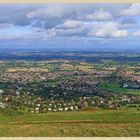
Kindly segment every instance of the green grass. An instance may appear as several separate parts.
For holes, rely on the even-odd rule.
[[[0,118],[0,136],[140,136],[140,111],[134,110],[105,110],[101,111],[85,112],[60,112],[40,114],[29,114],[21,115],[5,116],[1,115]]]
[[[100,86],[102,89],[107,91],[121,94],[129,94],[136,95],[140,95],[140,90],[130,89],[126,89],[122,87],[118,84],[110,83],[101,83]]]

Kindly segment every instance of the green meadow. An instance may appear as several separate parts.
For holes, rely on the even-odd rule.
[[[120,94],[127,94],[136,95],[140,95],[140,90],[134,89],[127,89],[120,87],[120,85],[119,84],[109,83],[101,83],[100,86],[102,89],[108,91]]]
[[[6,137],[13,136],[11,137],[20,136],[26,136],[45,137],[49,136],[52,137],[63,136],[67,137],[68,136],[84,136],[88,137],[93,136],[110,136],[130,136],[140,136],[140,111],[135,110],[137,109],[126,110],[122,109],[124,110],[111,110],[93,111],[87,112],[89,111],[69,112],[57,112],[53,113],[53,112],[42,114],[32,114],[18,115],[14,115],[8,116],[0,115],[0,136],[8,136]]]

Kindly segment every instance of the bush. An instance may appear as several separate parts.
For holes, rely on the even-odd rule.
[[[83,107],[83,108],[79,110],[81,111],[97,111],[101,110],[101,108],[97,108],[89,107]]]
[[[7,108],[5,109],[1,112],[5,115],[23,115],[24,113],[24,111],[18,110],[14,110],[10,108]]]

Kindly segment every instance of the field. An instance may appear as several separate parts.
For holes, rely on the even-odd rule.
[[[11,137],[18,136],[52,136],[90,136],[127,136],[140,136],[140,112],[135,109],[123,110],[111,110],[93,111],[87,112],[83,111],[77,112],[57,112],[53,113],[53,112],[41,114],[31,114],[19,115],[5,116],[1,115],[0,118],[0,136],[13,136]]]
[[[101,84],[100,85],[103,90],[104,90],[116,93],[121,94],[127,94],[136,95],[140,95],[140,90],[132,89],[126,89],[119,86],[121,85],[110,83],[103,83]]]

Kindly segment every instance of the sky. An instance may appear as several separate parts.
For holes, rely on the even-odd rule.
[[[140,48],[140,4],[136,3],[130,4],[93,4],[88,4],[0,4],[0,48],[26,48],[24,49],[33,48],[51,48],[53,49],[58,48],[83,49],[100,48]]]

